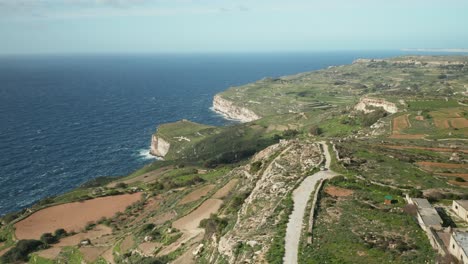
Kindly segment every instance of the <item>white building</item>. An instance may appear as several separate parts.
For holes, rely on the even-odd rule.
[[[454,200],[452,206],[452,210],[460,217],[465,221],[468,222],[468,200]]]
[[[449,252],[462,263],[464,264],[468,264],[468,232],[459,232],[455,231],[452,235],[450,241]]]
[[[428,201],[427,199],[417,198],[409,198],[408,202],[417,206],[417,219],[420,225],[423,230],[427,231],[432,228],[436,230],[441,230],[442,228],[443,221],[437,212]]]

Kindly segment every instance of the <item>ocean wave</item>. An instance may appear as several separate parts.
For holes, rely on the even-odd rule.
[[[157,157],[151,154],[150,155],[150,150],[149,148],[147,149],[140,149],[139,151],[139,155],[138,155],[141,159],[146,160],[162,160],[162,158]]]

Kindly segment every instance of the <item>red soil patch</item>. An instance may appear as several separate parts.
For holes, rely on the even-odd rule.
[[[103,225],[99,225],[94,228],[94,229],[87,232],[79,233],[75,235],[66,237],[61,239],[58,244],[53,244],[53,247],[57,247],[74,246],[78,245],[82,240],[86,239],[90,239],[92,243],[96,243],[96,241],[95,240],[104,236],[112,234],[112,228]]]
[[[393,124],[392,128],[393,130],[393,134],[398,134],[403,130],[411,126],[410,125],[408,118],[409,115],[408,114],[406,115],[402,115],[394,118],[393,120]]]
[[[426,150],[438,152],[457,152],[468,153],[468,150],[461,149],[443,148],[432,148],[428,147],[410,146],[406,146],[388,145],[382,145],[380,146],[392,149],[411,149]]]
[[[121,246],[121,251],[125,253],[126,252],[130,250],[133,247],[134,243],[133,235],[129,235],[122,241]]]
[[[83,254],[84,258],[84,260],[88,263],[92,263],[97,260],[97,258],[101,255],[107,250],[110,248],[108,247],[82,247],[79,249],[82,254]]]
[[[458,177],[462,178],[466,180],[468,180],[468,174],[464,173],[437,173],[437,175],[448,177]]]
[[[438,128],[445,129],[450,128],[450,127],[449,123],[447,119],[435,118],[434,121],[435,126]]]
[[[425,137],[425,135],[421,134],[394,134],[389,137],[389,138],[396,139],[421,139]]]
[[[238,179],[232,179],[224,186],[217,191],[212,197],[213,198],[221,199],[227,196],[231,190],[235,187],[238,181]]]
[[[140,200],[142,193],[129,194],[114,196],[103,197],[85,201],[63,204],[46,208],[34,213],[25,219],[15,224],[17,239],[39,239],[42,234],[48,232],[53,233],[56,229],[63,228],[69,232],[82,230],[88,222],[96,221],[103,217],[109,218],[113,216],[118,212],[124,211],[126,207]]]
[[[103,258],[109,263],[113,264],[115,263],[113,253],[113,248],[109,248],[109,249],[105,251],[102,255]]]
[[[459,186],[464,187],[468,187],[468,182],[459,182],[452,180],[448,182],[450,183],[450,184]]]
[[[346,197],[351,195],[355,192],[349,189],[341,188],[333,186],[328,186],[325,188],[325,192],[329,195],[336,197]]]
[[[138,246],[140,250],[141,250],[144,255],[151,255],[154,253],[155,249],[160,247],[163,244],[156,242],[144,242]]]
[[[464,128],[468,127],[468,120],[465,118],[453,118],[449,120],[452,127],[457,128]]]
[[[453,169],[460,168],[468,168],[468,164],[457,164],[447,163],[429,162],[417,162],[416,164],[423,167],[428,167],[445,168],[449,168]]]
[[[38,251],[37,255],[43,258],[50,259],[52,260],[57,258],[62,249],[61,247],[53,247],[39,252]]]
[[[424,116],[417,116],[416,115],[415,120],[422,121],[424,120]]]
[[[167,212],[160,215],[154,216],[150,218],[148,218],[148,223],[152,223],[156,225],[159,225],[171,220],[175,218],[177,215],[175,211],[169,211],[171,212]]]
[[[210,217],[210,215],[217,212],[222,205],[223,201],[218,199],[208,199],[200,206],[189,214],[173,222],[172,226],[180,230],[186,230],[190,231],[198,229],[201,221]]]
[[[187,195],[179,201],[180,206],[181,205],[196,201],[207,195],[215,186],[216,185],[207,185],[195,190]]]

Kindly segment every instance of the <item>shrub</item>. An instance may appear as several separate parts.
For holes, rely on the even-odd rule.
[[[466,180],[460,177],[456,177],[455,180],[455,181],[460,182],[465,182]]]
[[[415,189],[411,189],[409,193],[409,196],[412,197],[419,198],[423,196],[423,194],[421,190]]]
[[[283,130],[282,136],[287,139],[292,138],[298,135],[300,133],[297,130],[293,129],[289,129],[284,131]]]
[[[262,161],[255,161],[257,162],[253,162],[251,165],[250,169],[250,173],[254,174],[255,173],[259,171],[262,165]]]
[[[41,249],[45,248],[45,244],[41,241],[37,240],[20,240],[16,245],[16,246],[12,248],[8,251],[0,258],[1,262],[5,263],[9,263],[24,262],[28,261],[28,255],[33,252]]]
[[[68,235],[67,231],[62,228],[55,230],[54,235],[56,237],[59,239],[67,236]]]
[[[228,224],[228,222],[225,218],[221,218],[217,215],[215,214],[211,214],[210,218],[202,220],[200,223],[200,227],[206,228],[205,229],[205,238],[209,239],[210,238],[211,238],[213,234],[221,235],[224,229]]]
[[[58,242],[58,240],[53,234],[49,233],[45,233],[41,235],[40,240],[41,241],[45,244],[53,244]]]
[[[315,135],[316,136],[322,134],[322,132],[323,132],[321,128],[315,125],[313,125],[313,126],[309,128],[309,132],[311,135]]]
[[[361,124],[364,126],[368,127],[375,123],[376,122],[381,118],[387,116],[387,112],[382,109],[378,109],[374,111],[366,114],[362,113],[360,116]]]
[[[86,224],[85,229],[87,231],[88,231],[92,229],[96,226],[96,223],[92,221],[90,221]]]
[[[149,185],[148,185],[151,190],[163,190],[164,188],[164,184],[160,183],[162,182],[157,181],[156,182]]]

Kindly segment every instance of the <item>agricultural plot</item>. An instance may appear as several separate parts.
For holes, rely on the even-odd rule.
[[[339,177],[327,183],[320,196],[317,218],[312,233],[312,245],[302,244],[299,263],[430,263],[434,260],[435,255],[424,233],[410,215],[403,213],[404,201],[400,193],[392,189],[353,180],[349,180]],[[393,195],[394,203],[390,205],[383,204],[385,195]]]

